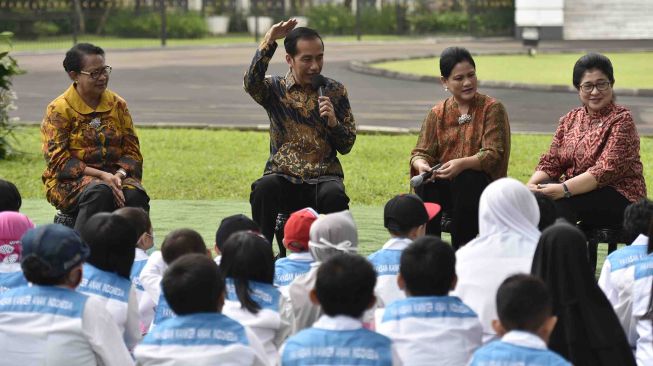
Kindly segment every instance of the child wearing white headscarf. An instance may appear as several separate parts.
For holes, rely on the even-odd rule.
[[[496,291],[503,280],[515,273],[530,273],[532,261],[540,234],[537,227],[539,220],[539,209],[535,198],[525,185],[512,178],[502,178],[491,183],[481,195],[479,209],[479,236],[457,251],[456,272],[458,276],[458,282],[452,295],[460,297],[464,303],[468,304],[478,315],[483,327],[483,343],[496,339],[496,334],[491,325],[492,320],[497,319],[496,304]]]
[[[315,287],[315,282],[319,265],[336,254],[341,253],[356,253],[358,242],[357,228],[350,213],[348,210],[320,216],[311,226],[309,236],[309,250],[315,260],[311,265],[309,272],[296,278],[289,286],[289,295],[294,315],[294,333],[309,327],[322,315],[321,308],[309,300],[309,292]]]

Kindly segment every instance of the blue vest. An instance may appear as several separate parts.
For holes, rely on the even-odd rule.
[[[387,306],[383,315],[382,322],[393,321],[399,321],[406,318],[476,318],[477,314],[457,297],[449,296],[429,296],[427,297],[411,297],[393,302]]]
[[[0,295],[0,312],[13,312],[43,314],[51,314],[55,315],[81,319],[87,298],[84,294],[78,293],[72,290],[53,286],[24,286],[8,290]]]
[[[626,268],[634,265],[634,263],[647,256],[647,246],[643,245],[632,245],[620,249],[608,255],[606,259],[609,261],[611,268],[611,272]]]
[[[275,263],[275,270],[274,285],[279,286],[285,286],[289,285],[295,278],[306,273],[310,270],[311,261],[302,261],[292,260],[288,258],[280,258]]]
[[[125,278],[113,273],[101,270],[87,263],[83,264],[83,275],[82,280],[77,289],[78,292],[93,294],[104,298],[117,300],[121,302],[128,303],[129,295],[131,286],[131,282]]]
[[[22,286],[27,286],[28,282],[25,278],[22,271],[15,272],[0,272],[0,294],[10,289],[15,288]]]
[[[403,252],[402,250],[382,249],[368,256],[368,259],[372,264],[378,276],[389,275],[398,275],[399,271],[400,263],[400,259]]]
[[[190,346],[213,345],[221,345],[225,346],[236,343],[245,345],[249,344],[244,327],[239,323],[232,319],[219,313],[199,313],[174,317],[163,321],[145,336],[141,344],[146,345],[157,345],[161,346],[172,345]]]
[[[392,366],[392,357],[391,340],[384,336],[363,328],[352,330],[329,330],[314,328],[308,328],[289,338],[284,348],[282,362],[283,366],[306,365],[387,365]]]
[[[131,267],[130,278],[131,282],[137,290],[141,291],[145,291],[139,278],[140,274],[142,271],[147,262],[147,259],[139,261],[134,261],[132,268]]]
[[[571,364],[559,355],[547,349],[539,349],[523,347],[508,343],[499,340],[490,343],[482,347],[475,352],[471,361],[470,366],[509,366],[516,365],[539,366],[569,366]]]
[[[277,288],[269,284],[252,281],[248,281],[250,289],[250,295],[253,301],[257,303],[261,308],[279,312],[279,302],[281,294]],[[225,282],[226,288],[226,299],[232,301],[239,301],[236,293],[234,279],[230,278],[226,278]]]
[[[176,317],[176,315],[167,302],[164,295],[162,289],[160,294],[158,303],[155,309],[155,313],[153,321],[153,325],[157,326],[166,320],[172,318]]]

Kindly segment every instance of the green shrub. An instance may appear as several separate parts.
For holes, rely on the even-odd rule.
[[[4,159],[13,154],[14,150],[10,140],[11,136],[15,138],[12,134],[14,127],[13,119],[9,116],[9,112],[16,109],[15,103],[16,95],[12,88],[12,81],[13,77],[24,72],[19,68],[15,59],[9,55],[12,45],[11,40],[14,35],[10,32],[2,32],[0,35],[0,159]]]
[[[53,36],[59,34],[61,30],[59,26],[55,23],[50,21],[35,21],[32,26],[33,31],[36,35],[40,37],[45,36]]]
[[[445,12],[443,13],[414,13],[409,16],[408,20],[411,26],[412,31],[419,34],[428,33],[463,33],[468,31],[468,17],[466,13],[462,12]]]
[[[514,9],[508,8],[502,8],[498,9],[488,9],[479,14],[472,16],[472,28],[475,35],[489,36],[498,35],[512,35],[514,24]]]
[[[355,17],[347,6],[327,4],[313,7],[307,11],[307,14],[309,26],[315,29],[322,34],[333,34],[337,35],[348,34],[352,34],[355,30]]]
[[[375,7],[366,7],[361,9],[361,32],[368,34],[393,34],[397,32],[397,14],[395,6],[383,6],[380,11]]]
[[[160,14],[155,12],[143,13],[137,16],[130,12],[117,12],[107,20],[106,30],[106,34],[111,35],[129,38],[156,38],[160,36],[161,28],[161,21]],[[208,34],[208,29],[204,19],[199,14],[191,12],[183,13],[171,12],[167,14],[167,37],[172,38],[200,38]]]

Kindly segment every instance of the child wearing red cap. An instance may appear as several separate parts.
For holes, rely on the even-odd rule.
[[[305,208],[291,214],[284,227],[284,237],[283,242],[284,246],[290,253],[287,257],[281,258],[275,262],[275,270],[274,285],[278,287],[282,294],[288,296],[288,288],[293,280],[297,277],[308,272],[314,260],[308,249],[309,234],[311,225],[318,217],[318,213],[311,208]]]

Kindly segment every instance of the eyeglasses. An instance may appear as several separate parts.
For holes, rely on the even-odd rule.
[[[611,85],[609,81],[602,80],[595,84],[591,83],[585,83],[580,85],[580,88],[582,92],[586,93],[590,93],[593,91],[595,87],[599,91],[604,91],[608,89]]]
[[[97,79],[102,75],[107,76],[111,73],[112,69],[112,67],[107,65],[104,68],[96,70],[91,72],[85,71],[81,71],[78,73],[83,74],[90,76],[91,79]]]

